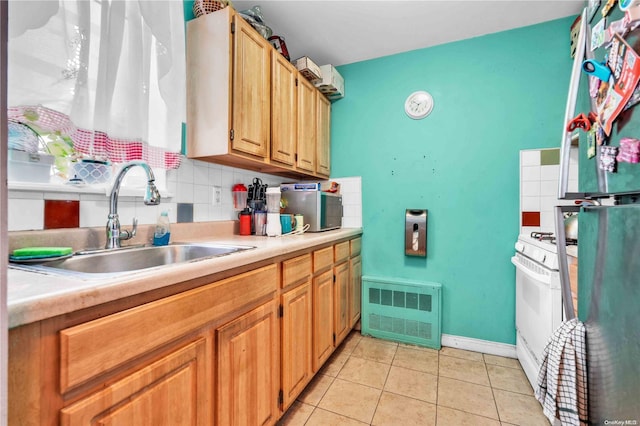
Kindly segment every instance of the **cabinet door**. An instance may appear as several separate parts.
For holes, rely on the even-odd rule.
[[[144,425],[172,426],[183,425],[210,425],[211,401],[209,383],[210,366],[206,352],[206,339],[202,338],[175,351],[155,362],[108,386],[102,390],[61,410],[60,424],[64,426],[79,425],[129,425],[133,426]]]
[[[312,290],[311,281],[307,279],[305,283],[287,292],[282,295],[282,367],[283,411],[289,406],[301,392],[312,377]]]
[[[317,146],[316,169],[317,173],[324,176],[330,176],[330,125],[331,103],[324,95],[318,94],[317,99],[318,112],[317,113]]]
[[[313,278],[313,325],[314,329],[313,340],[313,369],[316,373],[322,365],[328,358],[331,354],[333,349],[333,272],[331,269]]]
[[[278,52],[274,50],[272,53],[272,63],[271,128],[271,159],[289,166],[294,166],[295,162],[296,139],[296,103],[297,99],[296,92],[296,81],[298,73],[294,66],[290,63]]]
[[[270,140],[270,89],[271,71],[270,67],[271,47],[267,40],[262,37],[240,16],[236,15],[234,19],[235,26],[234,45],[232,128],[233,133],[232,142],[232,149],[263,158],[268,157],[268,152]]]
[[[317,103],[316,96],[321,96],[312,84],[301,75],[298,80],[298,96],[297,119],[298,124],[297,129],[297,168],[312,173],[316,173],[316,156],[317,134]]]
[[[335,346],[339,345],[349,332],[351,323],[350,322],[349,311],[350,307],[349,300],[350,285],[349,276],[349,262],[346,261],[335,266],[334,267],[335,282],[334,283],[334,318]]]
[[[278,396],[280,376],[279,365],[279,337],[278,306],[275,299],[251,311],[217,330],[217,375],[218,379],[217,396],[216,425],[246,425],[250,426],[274,424],[278,418]]]
[[[350,259],[350,288],[349,303],[350,307],[349,311],[350,325],[352,328],[360,318],[361,312],[361,297],[362,287],[361,283],[362,275],[362,265],[360,255]]]

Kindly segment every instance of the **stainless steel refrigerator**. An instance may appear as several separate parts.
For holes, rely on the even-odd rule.
[[[589,424],[640,425],[640,163],[618,161],[614,169],[607,170],[600,157],[607,146],[620,147],[622,138],[640,138],[640,103],[622,112],[614,122],[606,145],[595,145],[596,156],[589,158],[589,149],[595,146],[588,141],[588,133],[581,129],[570,131],[563,129],[561,156],[561,178],[559,184],[559,198],[592,200],[594,204],[580,208],[578,220],[578,318],[585,323],[587,335],[588,406]],[[605,58],[618,53],[604,46],[591,50],[591,30],[602,18],[601,10],[606,2],[585,2],[599,8],[595,12],[586,7],[582,17],[582,41],[587,48],[582,49],[579,42],[570,85],[565,121],[565,126],[576,114],[599,110],[595,98],[589,94],[591,77],[582,69],[585,61],[590,59],[609,67]],[[579,193],[568,193],[566,179],[568,164],[569,145],[579,140]],[[640,28],[623,36],[629,47],[640,48]],[[617,5],[606,19],[606,27],[625,16]],[[570,295],[567,270],[561,271],[564,295]],[[556,222],[563,220],[558,206]],[[562,228],[557,222],[556,230],[563,235]],[[560,242],[558,252],[565,252]]]

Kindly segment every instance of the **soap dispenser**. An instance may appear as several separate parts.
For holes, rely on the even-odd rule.
[[[159,217],[156,226],[153,239],[153,246],[161,246],[168,245],[170,238],[170,223],[167,211],[163,211]]]

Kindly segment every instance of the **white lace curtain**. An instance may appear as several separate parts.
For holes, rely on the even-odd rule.
[[[183,0],[50,0],[38,1],[12,0],[9,4],[8,89],[9,119],[28,121],[40,130],[63,133],[72,140],[78,152],[86,157],[104,157],[115,162],[142,159],[157,167],[172,168],[179,166],[183,123],[185,119],[185,50]]]

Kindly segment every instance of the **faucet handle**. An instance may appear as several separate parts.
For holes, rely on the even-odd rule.
[[[138,220],[135,216],[133,219],[133,226],[131,231],[126,230],[122,230],[120,233],[120,240],[127,240],[132,238],[136,236],[137,230]]]

